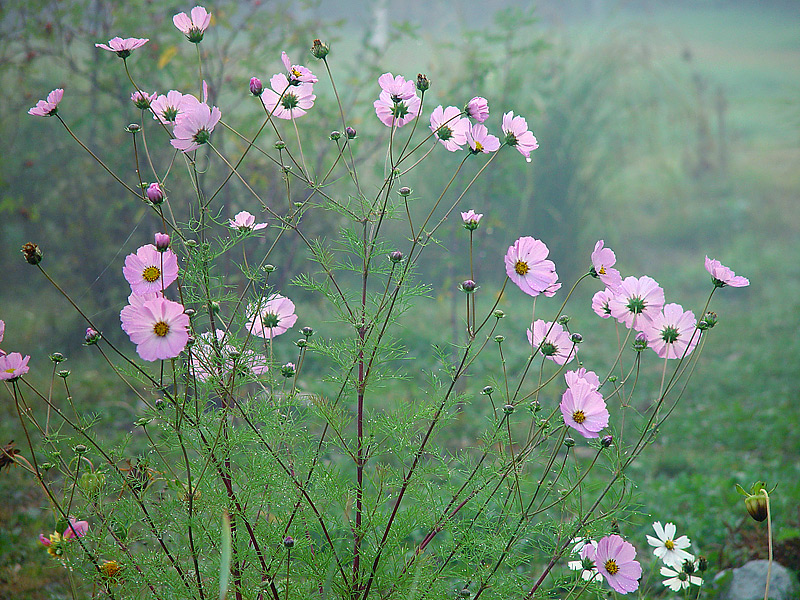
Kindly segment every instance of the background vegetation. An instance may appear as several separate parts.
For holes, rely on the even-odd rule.
[[[204,45],[214,50],[207,74],[214,102],[239,125],[257,108],[248,102],[247,79],[276,72],[281,48],[300,58],[314,36],[332,40],[336,68],[346,70],[346,99],[365,119],[358,126],[364,156],[381,130],[370,109],[379,72],[427,73],[433,82],[431,104],[461,104],[475,94],[491,95],[494,123],[503,109],[526,115],[541,144],[531,164],[508,160],[464,200],[486,216],[477,280],[489,289],[502,278],[501,255],[518,235],[540,236],[551,248],[563,280],[569,281],[584,268],[595,240],[602,237],[617,253],[623,274],[649,273],[665,287],[668,299],[698,309],[709,287],[702,256],[716,257],[751,279],[750,289],[720,292],[714,300],[721,318],[682,405],[632,473],[640,509],[621,526],[645,558],[649,555],[643,535],[652,520],[673,520],[717,569],[737,565],[764,550],[764,530],[746,520],[733,485],[761,479],[779,486],[773,497],[780,561],[799,570],[800,478],[797,402],[800,346],[796,335],[800,305],[800,212],[796,207],[800,181],[800,118],[797,74],[800,64],[799,15],[780,4],[640,3],[621,9],[614,3],[586,2],[586,12],[555,12],[555,3],[544,3],[537,14],[509,8],[490,23],[465,8],[450,12],[433,2],[431,20],[413,2],[403,14],[390,13],[386,40],[376,37],[371,17],[335,22],[354,11],[266,2],[207,4],[217,20]],[[6,91],[0,112],[4,150],[0,156],[0,317],[8,324],[3,348],[31,354],[31,377],[47,382],[50,351],[68,354],[75,397],[94,405],[122,437],[130,431],[137,409],[82,346],[82,323],[21,260],[16,250],[27,240],[37,241],[45,250],[48,267],[113,337],[127,289],[119,276],[121,260],[153,226],[145,208],[120,195],[115,185],[53,122],[30,118],[25,111],[54,87],[66,87],[63,113],[82,138],[121,171],[131,174],[131,157],[125,151],[124,125],[139,118],[118,65],[91,45],[119,34],[152,38],[141,58],[159,62],[158,71],[138,74],[151,91],[175,81],[193,87],[191,49],[172,31],[171,15],[190,6],[140,1],[112,9],[113,3],[79,1],[10,3],[3,6],[0,81]],[[61,568],[52,566],[35,537],[52,529],[44,497],[18,468],[0,473],[0,598],[63,598]],[[451,257],[422,273],[423,280],[442,282],[431,299],[419,301],[420,321],[457,324],[455,286],[463,277],[455,266],[465,247],[458,223],[440,236]],[[412,356],[426,356],[437,339],[433,327],[408,328],[403,341]],[[22,436],[9,402],[0,402],[0,444]],[[434,169],[413,181],[416,200],[425,203],[442,182]],[[588,293],[582,300],[587,310],[572,316],[586,339],[605,325],[588,312]],[[386,393],[404,399],[432,366],[410,363],[419,378],[393,384]],[[303,254],[288,245],[280,271],[288,281],[299,272]],[[322,336],[332,328],[322,307],[299,301]],[[330,104],[322,93],[308,127],[330,128]],[[465,428],[484,417],[478,397],[463,413]],[[234,185],[225,203],[230,216],[244,207]],[[505,324],[507,337],[528,324],[521,318]],[[260,173],[264,189],[278,184],[276,173]],[[586,357],[607,350],[585,345]]]

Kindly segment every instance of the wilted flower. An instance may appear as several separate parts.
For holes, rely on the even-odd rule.
[[[60,88],[51,91],[48,95],[46,100],[39,100],[35,106],[28,110],[28,114],[35,116],[51,116],[57,114],[57,107],[61,100],[62,99],[64,90]]]
[[[43,252],[37,244],[30,242],[28,242],[22,245],[21,252],[26,261],[27,262],[32,265],[38,265],[41,261],[43,257]]]
[[[315,39],[312,44],[311,52],[314,57],[318,59],[323,59],[327,56],[330,51],[329,46],[318,39]]]
[[[150,39],[128,38],[113,37],[107,44],[97,43],[94,46],[116,53],[118,57],[125,59],[131,54],[132,50],[136,49],[147,43]]]
[[[173,16],[173,23],[187,38],[191,43],[198,43],[203,39],[205,31],[210,24],[211,16],[204,7],[199,6],[195,6],[190,12],[191,17],[182,12]]]

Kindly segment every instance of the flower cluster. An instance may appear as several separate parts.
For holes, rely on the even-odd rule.
[[[657,521],[652,524],[657,537],[647,535],[647,542],[654,547],[653,553],[664,563],[659,572],[666,578],[663,582],[664,585],[677,592],[693,585],[702,586],[703,579],[693,574],[697,571],[698,562],[694,555],[687,550],[691,545],[689,538],[684,535],[676,538],[676,526],[670,522],[663,525]]]
[[[42,534],[39,535],[39,542],[46,547],[49,554],[54,558],[59,558],[63,554],[64,544],[70,540],[83,537],[87,534],[89,526],[88,521],[78,521],[70,516],[68,525],[63,534],[56,531],[46,537]]]
[[[301,65],[293,65],[286,53],[282,52],[281,58],[287,73],[277,73],[270,78],[270,88],[264,88],[260,95],[261,100],[266,111],[271,115],[283,120],[291,120],[305,115],[312,107],[316,98],[313,92],[313,86],[318,80],[309,69]],[[255,89],[251,81],[251,90],[255,94]]]

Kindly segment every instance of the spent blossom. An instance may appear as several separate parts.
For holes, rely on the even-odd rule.
[[[545,244],[539,240],[529,236],[522,236],[513,245],[509,247],[504,259],[507,276],[525,293],[532,296],[537,296],[555,284],[558,278],[554,263],[547,258],[549,250]]]
[[[133,293],[138,295],[150,292],[160,292],[174,282],[178,275],[178,266],[177,257],[170,249],[160,253],[154,244],[148,244],[139,248],[136,253],[132,253],[126,257],[123,274],[130,285]]]
[[[488,101],[485,98],[477,96],[472,98],[465,107],[465,111],[469,117],[475,120],[476,122],[481,123],[485,122],[489,115]]]
[[[652,524],[657,537],[647,535],[646,537],[649,544],[654,547],[653,553],[666,565],[679,570],[685,561],[694,561],[694,556],[686,550],[691,544],[690,539],[684,535],[676,538],[676,526],[670,522],[662,526],[661,522],[657,521]]]
[[[516,148],[527,160],[530,156],[530,153],[539,147],[536,138],[528,128],[526,119],[520,116],[515,116],[512,110],[502,116],[502,130],[505,135],[505,143]]]
[[[51,91],[48,95],[46,100],[39,100],[35,106],[29,109],[28,114],[35,116],[54,116],[57,112],[57,107],[63,96],[64,90],[60,88]]]
[[[430,129],[447,150],[454,152],[461,149],[466,142],[466,132],[470,126],[469,121],[461,116],[461,111],[452,105],[444,109],[440,104],[433,111],[430,118]]]
[[[642,571],[640,563],[635,560],[636,551],[632,544],[626,541],[620,535],[611,535],[603,538],[599,541],[595,555],[595,563],[598,570],[611,587],[619,593],[624,594],[634,591],[638,588]]]
[[[179,116],[176,121],[174,132],[174,139],[170,140],[171,144],[176,148],[185,152],[189,152],[208,142],[211,134],[221,117],[221,111],[216,107],[210,107],[204,103],[198,103]]]
[[[191,43],[198,43],[203,40],[204,33],[210,24],[211,16],[204,7],[196,6],[190,12],[190,16],[182,12],[173,16],[173,23],[187,38]]]
[[[613,291],[618,289],[622,282],[621,273],[616,269],[611,268],[616,262],[616,258],[615,254],[610,248],[604,247],[604,240],[599,240],[596,244],[591,256],[592,267],[590,271],[591,275],[598,278],[607,288]]]
[[[715,287],[722,287],[726,286],[737,287],[744,287],[749,285],[749,280],[742,276],[736,276],[734,272],[729,268],[723,265],[718,260],[710,259],[707,255],[705,258],[705,267],[711,276]]]
[[[660,313],[655,314],[649,322],[643,324],[642,331],[647,337],[648,345],[662,358],[670,359],[681,358],[689,354],[697,344],[700,336],[696,328],[696,320],[692,311],[684,311],[681,305],[674,303],[665,305]]]
[[[138,109],[145,110],[151,107],[152,102],[156,100],[158,96],[157,92],[152,93],[154,94],[149,94],[140,90],[137,90],[131,94],[131,100]]]
[[[229,219],[229,226],[242,232],[248,232],[260,230],[265,228],[269,225],[266,223],[260,223],[256,224],[255,221],[256,217],[247,211],[238,212],[233,219]]]
[[[130,56],[131,52],[147,43],[150,39],[130,38],[125,38],[115,37],[108,41],[108,44],[96,43],[95,46],[102,49],[116,53],[118,57],[125,59]]]

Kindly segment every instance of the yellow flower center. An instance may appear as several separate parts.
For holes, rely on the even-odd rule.
[[[13,367],[12,368],[8,368],[3,371],[3,372],[8,373],[12,373],[16,370]]]
[[[572,417],[574,421],[578,424],[579,424],[583,423],[586,419],[586,417],[583,411],[579,410],[573,413]]]
[[[604,266],[601,266],[598,272],[598,274],[606,274],[606,271]]]
[[[483,151],[483,147],[481,143],[479,141],[475,141],[475,150],[479,152],[481,152]]]
[[[302,74],[298,69],[294,69],[294,67],[291,71],[292,75],[299,78]]]
[[[614,575],[619,572],[619,567],[613,559],[610,559],[605,562],[605,569],[610,575]]]
[[[144,269],[142,275],[143,279],[149,283],[152,283],[159,279],[161,272],[159,268],[155,266],[149,266]]]
[[[529,267],[527,263],[520,260],[518,260],[515,264],[514,268],[515,272],[519,275],[524,275],[528,273]]]
[[[675,546],[675,545],[673,541],[674,540],[668,539],[664,542],[664,544],[667,550],[674,550]]]
[[[153,330],[156,335],[160,337],[165,337],[168,333],[170,328],[168,324],[162,321],[159,321],[154,325]]]
[[[117,561],[113,560],[104,562],[98,567],[103,575],[109,578],[113,578],[121,572],[121,568]]]

